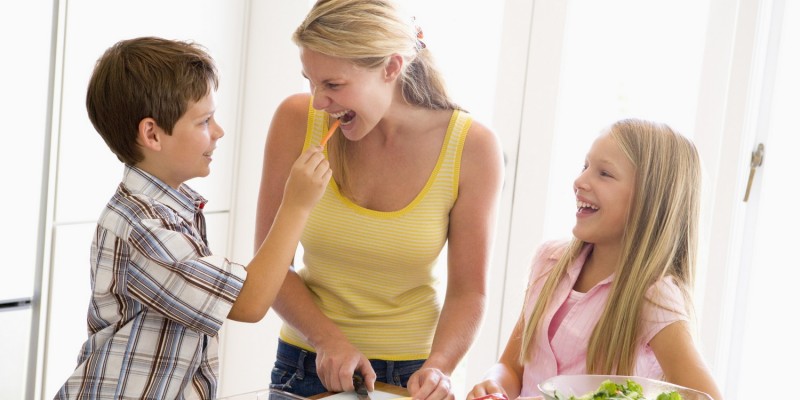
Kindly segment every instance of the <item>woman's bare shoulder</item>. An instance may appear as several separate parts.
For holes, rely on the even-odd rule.
[[[310,107],[311,96],[307,93],[296,93],[285,98],[278,106],[275,112],[275,118],[285,118],[295,120],[299,118],[304,120],[307,116],[309,105]]]
[[[492,175],[497,179],[502,172],[504,165],[504,157],[501,144],[497,135],[490,128],[474,118],[470,125],[465,142],[462,157],[462,168],[467,165],[473,165],[478,167],[478,171]]]

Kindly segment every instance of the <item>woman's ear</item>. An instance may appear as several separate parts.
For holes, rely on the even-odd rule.
[[[389,56],[385,68],[385,80],[390,81],[397,79],[400,75],[405,61],[401,55],[396,53]]]
[[[154,119],[150,117],[148,117],[141,120],[138,126],[137,143],[145,149],[156,151],[161,150],[161,145],[160,136],[161,130]]]

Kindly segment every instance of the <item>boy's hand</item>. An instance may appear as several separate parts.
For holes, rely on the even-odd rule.
[[[313,146],[300,155],[293,165],[284,190],[284,204],[311,209],[322,196],[332,174],[328,161],[324,156],[321,146]]]

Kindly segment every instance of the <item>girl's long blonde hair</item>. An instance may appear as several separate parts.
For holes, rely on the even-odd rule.
[[[640,328],[642,310],[646,301],[662,307],[657,296],[651,297],[646,295],[651,286],[665,276],[672,277],[685,298],[686,310],[678,310],[691,318],[693,314],[691,293],[694,283],[700,198],[701,170],[699,155],[692,142],[666,125],[635,119],[618,121],[609,128],[610,134],[633,164],[636,170],[635,188],[622,241],[622,250],[607,303],[589,341],[586,367],[587,373],[629,375],[633,373],[637,356],[636,351],[642,340]],[[546,279],[531,316],[524,329],[520,362],[534,358],[532,340],[538,334],[547,334],[541,323],[542,317],[559,281],[564,278],[567,270],[583,248],[584,243],[574,237]]]
[[[405,61],[400,77],[401,90],[405,100],[410,104],[433,110],[453,110],[461,108],[450,99],[442,76],[436,66],[431,54],[420,37],[421,31],[411,16],[404,14],[398,4],[390,0],[318,0],[291,37],[294,43],[300,47],[333,57],[345,59],[360,67],[369,68],[381,68],[391,56],[398,53]],[[340,189],[346,192],[346,140],[340,133],[333,137],[329,149],[337,155],[334,167]]]

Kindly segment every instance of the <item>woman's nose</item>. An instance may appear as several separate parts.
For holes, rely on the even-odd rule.
[[[322,110],[328,107],[331,102],[329,98],[323,94],[318,91],[312,92],[313,99],[312,106],[317,110]]]

